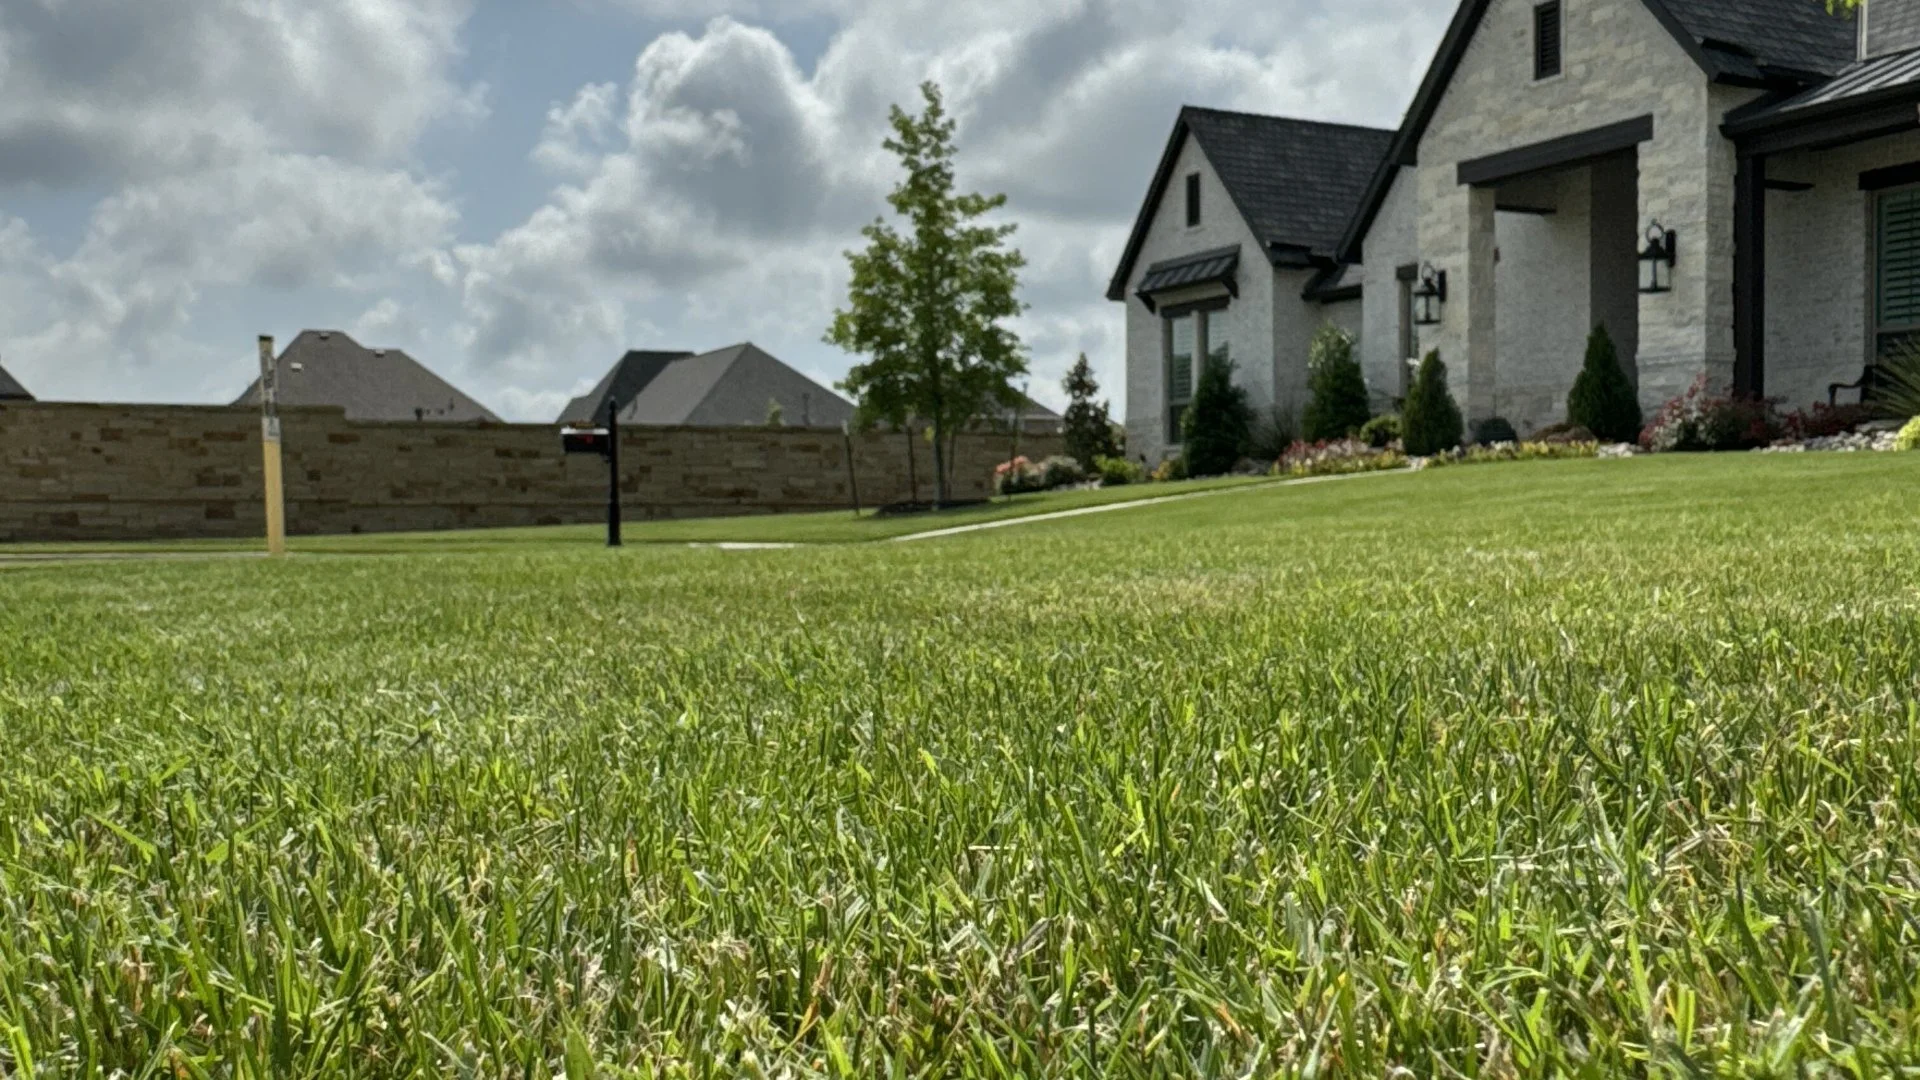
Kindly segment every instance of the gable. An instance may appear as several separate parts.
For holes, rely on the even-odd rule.
[[[1637,39],[1650,27],[1689,61],[1692,74],[1705,80],[1735,85],[1792,89],[1844,67],[1853,46],[1852,22],[1827,14],[1820,0],[1566,0],[1563,17],[1567,30],[1567,77],[1575,76],[1580,25],[1630,27]],[[1510,62],[1517,73],[1531,62],[1531,38],[1516,38],[1505,32],[1521,20],[1502,17],[1500,40],[1476,47],[1490,13],[1531,16],[1531,0],[1517,0],[1524,13],[1511,10],[1516,0],[1462,0],[1386,156],[1338,247],[1342,261],[1359,262],[1364,240],[1399,168],[1419,164],[1423,141],[1471,55],[1498,51],[1493,63]],[[1623,118],[1585,119],[1568,114],[1562,131],[1544,131],[1543,138]],[[1614,86],[1623,96],[1648,93],[1623,78]],[[1602,82],[1613,72],[1595,69],[1586,77]],[[1649,113],[1651,101],[1631,110],[1631,114]],[[1656,91],[1672,92],[1674,86],[1655,84]],[[1519,89],[1532,80],[1520,78],[1512,85]],[[1530,136],[1513,140],[1519,144],[1538,140]]]
[[[1344,229],[1393,133],[1386,130],[1186,106],[1182,109],[1108,289],[1108,299],[1121,301],[1148,239],[1167,215],[1183,213],[1185,177],[1199,171],[1203,187],[1203,228],[1213,235],[1210,246],[1239,242],[1239,236],[1223,236],[1217,228],[1222,210],[1229,206],[1266,260],[1276,264],[1309,265],[1331,263]]]

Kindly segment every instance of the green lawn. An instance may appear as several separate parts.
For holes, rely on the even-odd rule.
[[[1913,1075],[1920,1035],[1920,454],[1686,457],[1487,466],[1248,492],[920,543],[749,552],[557,542],[359,558],[30,567],[0,579],[0,1075],[733,1077]]]
[[[1267,483],[1266,478],[1229,477],[1185,482],[1031,494],[943,512],[881,517],[869,511],[857,516],[850,511],[627,522],[622,530],[626,543],[850,543],[887,539],[908,534],[1072,509]],[[602,543],[605,535],[605,524],[578,526],[508,528],[470,531],[291,537],[288,546],[294,553],[343,554],[471,551]],[[263,550],[260,540],[178,540],[131,543],[60,543],[0,544],[0,562],[13,555],[116,553],[216,553]]]

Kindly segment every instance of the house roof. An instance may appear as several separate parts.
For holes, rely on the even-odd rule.
[[[1739,85],[1797,88],[1838,73],[1851,63],[1857,52],[1856,31],[1850,18],[1828,14],[1820,0],[1641,0],[1710,79]],[[1387,196],[1399,168],[1417,164],[1418,145],[1492,0],[1462,0],[1448,29],[1388,151],[1380,162],[1363,198],[1339,245],[1339,257],[1346,262],[1360,262],[1363,241]]]
[[[283,406],[328,406],[344,408],[348,419],[370,421],[499,422],[497,416],[399,349],[368,349],[341,331],[303,330],[276,358],[277,401]],[[255,379],[233,405],[246,405],[258,402],[259,380]]]
[[[560,423],[604,420],[607,401],[610,395],[623,404],[633,402],[648,385],[673,361],[693,356],[692,352],[683,350],[655,351],[631,350],[611,367],[596,386],[586,394],[573,399],[565,408],[558,419]]]
[[[1395,135],[1388,130],[1186,106],[1181,110],[1107,294],[1110,300],[1124,300],[1126,285],[1188,137],[1195,139],[1269,259],[1282,264],[1310,266],[1315,259],[1330,259],[1379,159]]]
[[[10,375],[4,368],[0,366],[0,400],[33,400],[33,395],[28,392],[25,387]]]
[[[801,396],[811,414],[806,421],[818,424],[837,424],[852,417],[853,406],[828,389],[751,343],[742,343],[707,353],[674,358],[664,365],[621,412],[622,424],[665,426],[696,424],[726,426],[766,423],[768,402],[777,400],[788,415],[798,422],[803,402],[790,400]]]
[[[1836,77],[1799,94],[1772,103],[1762,102],[1729,115],[1724,131],[1736,138],[1805,125],[1819,125],[1823,134],[1838,137],[1867,135],[1831,124],[1834,117],[1856,113],[1871,107],[1920,99],[1920,51],[1893,54],[1853,64]],[[1915,119],[1910,109],[1901,111],[1893,120],[1901,127],[1911,127]]]
[[[1724,65],[1738,69],[1737,57],[1750,57],[1764,75],[1803,79],[1835,75],[1854,62],[1857,55],[1856,25],[1850,16],[1830,14],[1821,0],[1647,0],[1659,17],[1662,7],[1694,43]]]

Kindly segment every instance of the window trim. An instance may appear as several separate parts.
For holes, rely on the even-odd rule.
[[[1162,311],[1163,345],[1163,421],[1166,426],[1166,445],[1171,449],[1182,445],[1181,423],[1185,409],[1190,406],[1204,367],[1213,360],[1213,326],[1215,314],[1228,309],[1231,302],[1229,297],[1211,297],[1189,303],[1169,306]],[[1181,318],[1194,319],[1193,354],[1189,357],[1190,369],[1187,395],[1179,400],[1173,396],[1173,325]],[[1223,340],[1220,344],[1229,348],[1227,359],[1231,361],[1231,341]]]
[[[1201,173],[1195,170],[1187,175],[1185,183],[1185,227],[1189,229],[1198,228],[1202,221]]]
[[[1563,0],[1544,0],[1533,6],[1532,38],[1533,44],[1533,81],[1537,83],[1549,81],[1561,77],[1565,70],[1564,58],[1566,41],[1565,8]],[[1551,70],[1547,70],[1543,20],[1551,12],[1554,33],[1553,62]]]

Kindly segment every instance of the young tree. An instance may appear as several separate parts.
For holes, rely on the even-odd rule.
[[[1099,389],[1086,356],[1083,352],[1064,380],[1063,386],[1071,401],[1064,415],[1064,438],[1068,455],[1076,459],[1089,471],[1095,471],[1097,458],[1118,456],[1119,450],[1115,440],[1108,402],[1092,400]]]
[[[1309,383],[1311,398],[1303,418],[1305,437],[1310,441],[1346,439],[1372,419],[1367,389],[1359,363],[1353,357],[1353,337],[1344,330],[1329,324],[1317,332],[1310,346],[1309,365]]]
[[[1567,402],[1568,421],[1584,427],[1603,440],[1616,443],[1637,441],[1641,431],[1643,418],[1637,394],[1620,365],[1615,347],[1604,325],[1600,323],[1590,333],[1583,369],[1572,387]]]
[[[1436,350],[1428,353],[1421,363],[1414,382],[1407,395],[1402,414],[1404,452],[1411,456],[1426,457],[1456,448],[1461,444],[1464,430],[1462,415],[1448,388],[1446,368]]]
[[[1233,363],[1223,360],[1210,360],[1205,362],[1183,421],[1183,446],[1187,474],[1195,477],[1222,475],[1230,473],[1243,456],[1249,441],[1252,415],[1245,390],[1232,382]]]
[[[887,199],[908,227],[901,233],[881,219],[861,230],[868,243],[866,251],[846,253],[852,273],[847,307],[837,311],[824,340],[865,358],[839,385],[855,399],[865,416],[899,425],[916,420],[932,427],[937,503],[948,501],[950,436],[993,406],[1012,407],[1018,400],[1011,381],[1027,370],[1023,348],[1005,322],[1024,309],[1016,294],[1024,256],[1006,245],[1016,226],[986,224],[981,220],[1005,204],[1005,196],[956,193],[954,122],[947,117],[937,85],[923,84],[924,112],[914,117],[896,105],[891,112],[892,135],[883,145],[898,157],[906,174]]]

